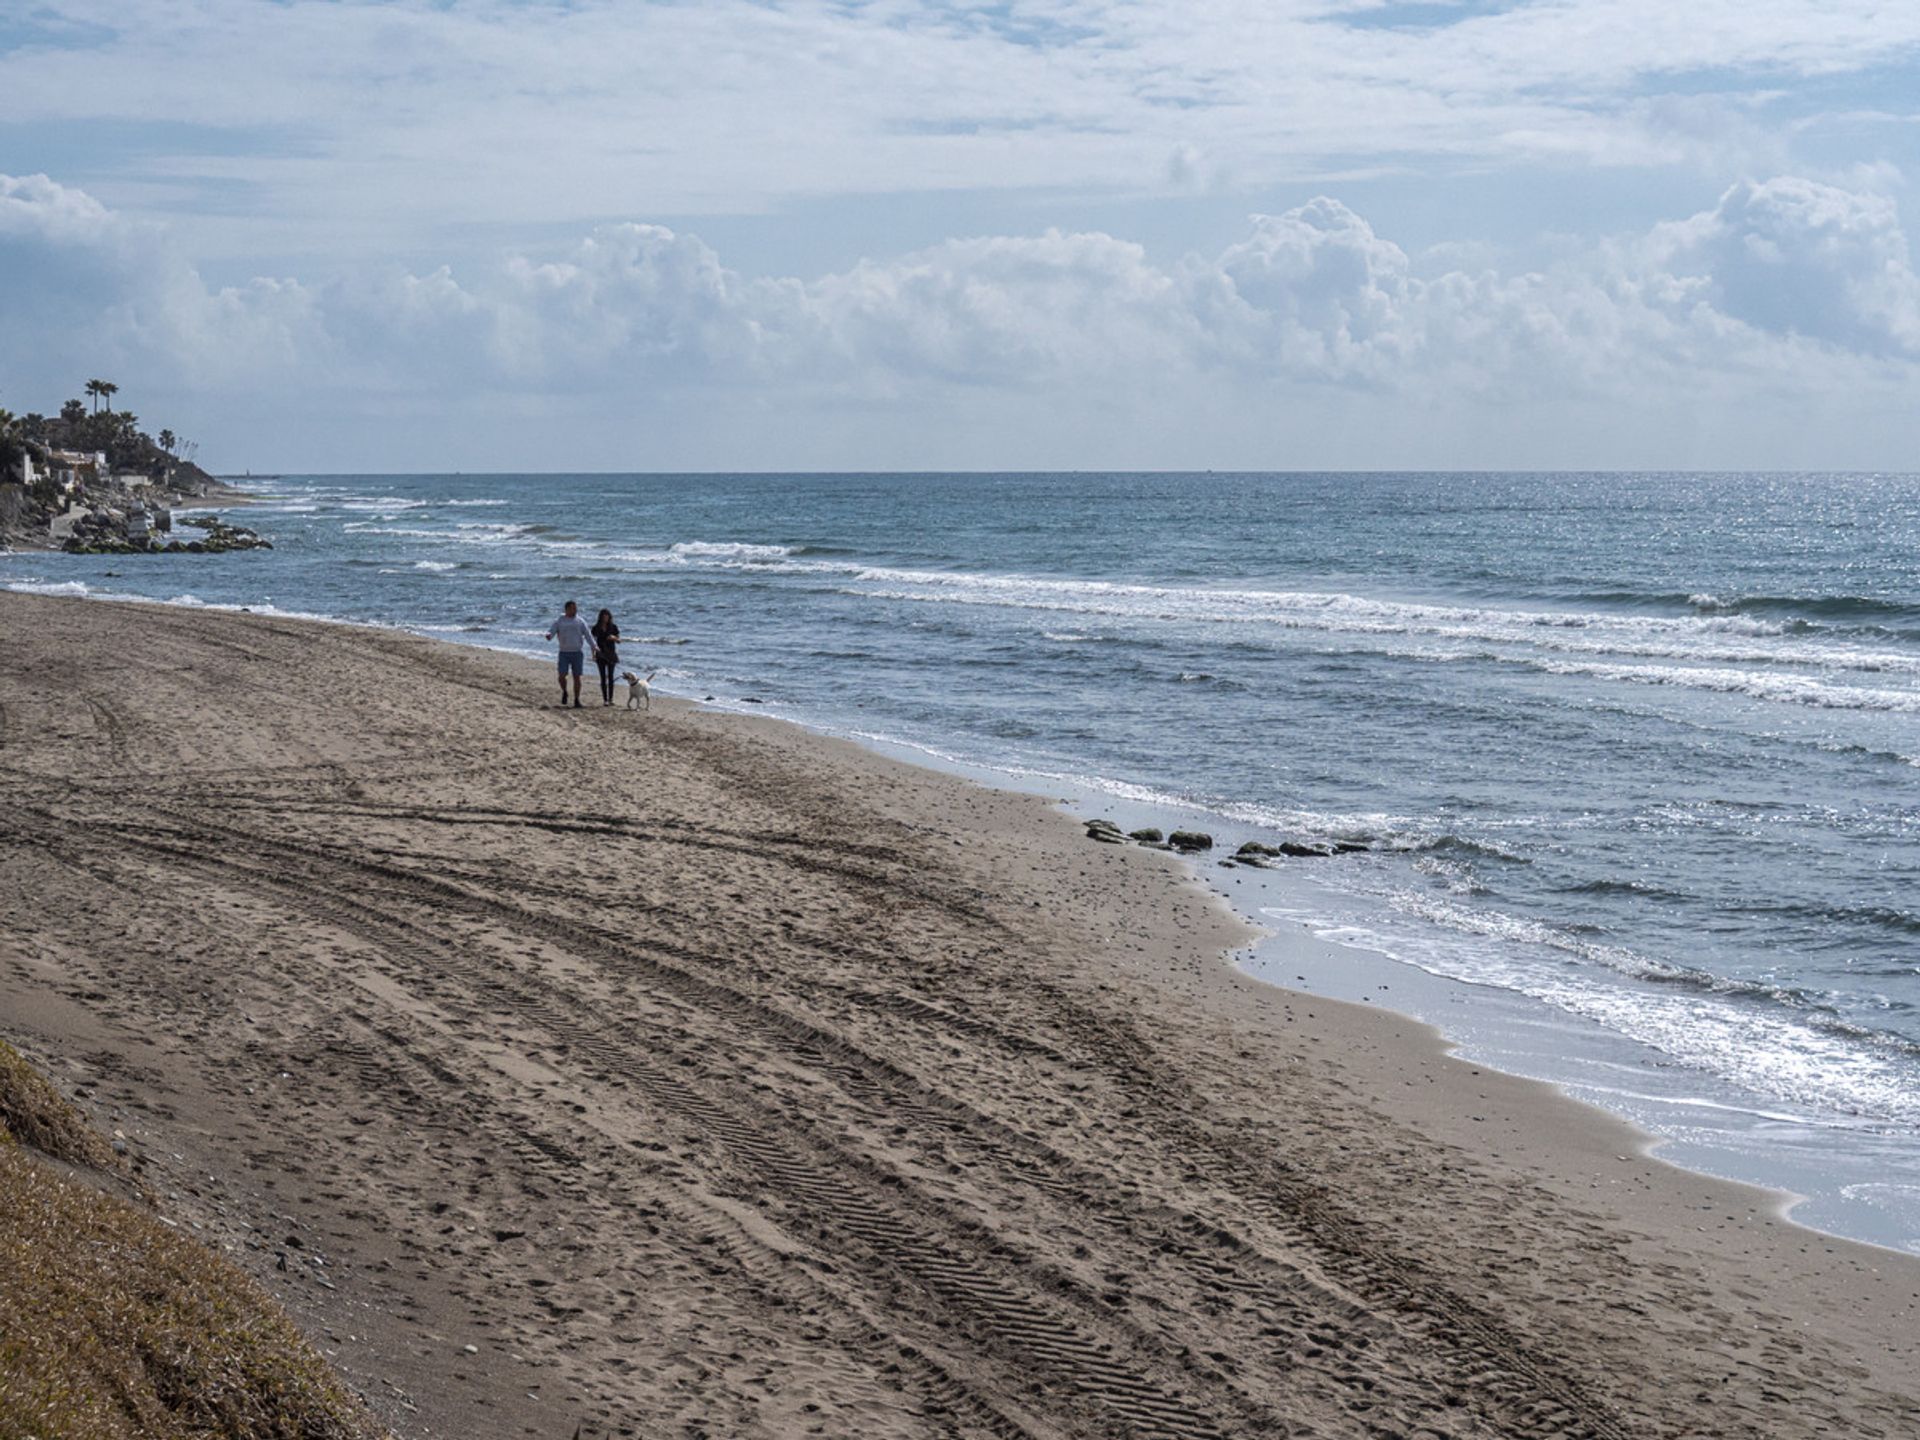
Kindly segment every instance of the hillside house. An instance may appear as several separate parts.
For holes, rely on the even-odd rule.
[[[45,463],[46,473],[62,491],[71,491],[81,486],[106,480],[110,474],[104,452],[83,452],[60,450],[50,450]]]

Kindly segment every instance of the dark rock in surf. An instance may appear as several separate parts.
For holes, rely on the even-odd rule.
[[[1158,828],[1148,827],[1129,832],[1129,838],[1137,842],[1150,845],[1162,842],[1164,838],[1163,834]]]
[[[1213,845],[1212,836],[1204,832],[1177,830],[1170,835],[1167,842],[1172,849],[1185,853],[1189,853],[1211,849]]]

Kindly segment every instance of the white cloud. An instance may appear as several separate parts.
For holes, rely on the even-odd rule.
[[[1894,203],[1884,195],[1848,191],[1794,176],[1732,186],[1713,210],[1659,230],[1655,255],[1671,273],[1697,282],[1704,300],[1725,315],[1771,334],[1808,337],[1856,351],[1920,356],[1920,287]]]
[[[824,352],[848,376],[878,375],[890,381],[918,377],[973,383],[1057,382],[1075,375],[1096,383],[1189,364],[1199,333],[1178,279],[1152,266],[1141,247],[1103,234],[1064,234],[1053,230],[1039,236],[956,240],[895,261],[863,264],[805,287],[799,308],[808,323],[791,358],[811,366],[809,351]]]
[[[1142,246],[1101,233],[965,238],[812,278],[744,278],[699,238],[652,224],[611,224],[553,255],[512,254],[485,271],[365,274],[320,285],[284,278],[211,286],[162,232],[43,177],[0,178],[0,272],[11,294],[31,296],[0,355],[12,407],[56,356],[78,376],[118,365],[123,383],[217,385],[258,417],[323,409],[341,420],[393,406],[490,406],[523,414],[628,401],[715,417],[766,405],[866,406],[873,415],[964,417],[1016,399],[1042,428],[1047,396],[1064,412],[1106,406],[1188,427],[1222,396],[1349,395],[1337,407],[1391,415],[1459,405],[1525,411],[1572,403],[1632,411],[1710,395],[1722,409],[1871,398],[1906,411],[1920,391],[1920,288],[1893,202],[1790,176],[1731,187],[1714,207],[1528,273],[1459,269],[1423,276],[1357,213],[1331,198],[1250,220],[1246,235],[1217,255],[1158,265]]]
[[[197,382],[217,383],[258,371],[290,371],[315,359],[318,317],[313,293],[297,282],[260,277],[235,287],[208,287],[161,227],[117,215],[88,194],[43,176],[0,176],[0,286],[4,286],[6,325],[0,327],[0,350],[12,370],[115,364],[176,369]]]
[[[1408,259],[1399,247],[1376,236],[1367,222],[1339,202],[1322,197],[1280,216],[1254,216],[1252,236],[1228,248],[1213,265],[1199,272],[1210,290],[1218,283],[1223,294],[1223,338],[1232,349],[1240,336],[1250,341],[1241,363],[1273,365],[1295,375],[1322,379],[1383,378],[1419,348],[1420,302],[1425,290],[1411,279]]]
[[[1223,174],[1250,188],[1393,164],[1704,165],[1736,169],[1786,164],[1792,130],[1832,101],[1795,89],[1837,74],[1885,75],[1911,66],[1920,43],[1920,7],[1856,0],[1532,0],[1435,24],[1362,24],[1383,7],[1346,0],[1020,0],[988,6],[949,0],[728,0],[672,5],[415,0],[48,0],[36,9],[51,33],[84,33],[87,43],[30,45],[0,55],[0,84],[11,123],[60,127],[65,146],[93,144],[89,168],[107,193],[198,208],[210,190],[275,228],[283,251],[300,237],[363,254],[455,227],[765,210],[801,197],[1030,189],[1179,194]],[[163,127],[124,153],[120,142],[140,127]],[[211,236],[245,233],[224,219]]]

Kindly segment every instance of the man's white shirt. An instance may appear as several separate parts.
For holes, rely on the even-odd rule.
[[[591,631],[587,622],[577,616],[573,617],[562,616],[550,628],[561,652],[582,651],[590,648]]]

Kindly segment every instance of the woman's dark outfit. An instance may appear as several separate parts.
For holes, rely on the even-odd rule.
[[[616,624],[601,625],[596,624],[591,631],[596,647],[596,664],[598,669],[603,702],[609,705],[614,701],[615,678],[618,665],[617,644],[621,636]]]

